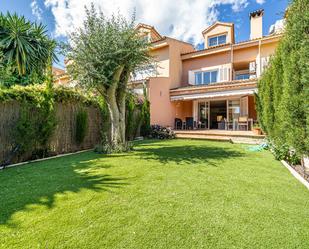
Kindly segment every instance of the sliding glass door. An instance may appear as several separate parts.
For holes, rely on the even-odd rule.
[[[228,120],[231,122],[238,119],[240,115],[240,100],[238,99],[234,99],[236,100],[228,100]]]
[[[209,102],[207,101],[199,101],[198,104],[198,117],[197,128],[202,129],[208,129],[209,127]]]

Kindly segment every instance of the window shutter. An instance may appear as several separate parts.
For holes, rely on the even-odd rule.
[[[219,79],[219,81],[222,82],[228,81],[228,73],[229,71],[227,66],[221,66],[219,70],[219,76],[220,74]]]
[[[188,74],[188,83],[191,85],[195,85],[195,75],[193,71],[189,71]]]

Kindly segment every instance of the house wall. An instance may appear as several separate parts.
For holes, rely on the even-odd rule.
[[[170,74],[169,69],[170,61],[169,50],[169,46],[165,46],[165,47],[160,48],[151,51],[151,56],[153,56],[157,64],[157,76],[160,77],[169,77]]]
[[[257,56],[258,56],[259,50],[259,48],[257,44],[256,46],[244,48],[238,49],[234,49],[233,52],[233,61],[234,63],[245,62],[255,61]]]
[[[158,77],[154,78],[149,78],[149,90],[150,112],[150,121],[151,125],[159,124],[160,125],[173,127],[175,115],[175,104],[170,101],[169,89],[171,88],[171,82],[170,78],[166,77]]]
[[[176,108],[175,114],[175,118],[178,118],[184,121],[185,121],[186,117],[193,117],[193,101],[179,101],[175,102],[175,110]]]
[[[170,67],[170,72],[171,88],[181,87],[181,83],[183,68],[181,57],[181,53],[187,52],[194,51],[194,47],[192,45],[180,42],[176,40],[169,39],[168,41],[170,46],[169,52],[170,62],[169,69]]]
[[[168,46],[152,51],[152,55],[155,57],[158,62],[158,77],[151,77],[148,84],[149,92],[151,124],[158,124],[164,126],[174,126],[175,112],[175,103],[170,101],[169,89],[178,87],[181,85],[182,69],[181,53],[192,51],[194,50],[193,46],[189,44],[172,39],[167,38]],[[190,107],[186,107],[187,109]]]
[[[278,42],[271,42],[273,43],[262,44],[261,47],[261,57],[268,57],[274,54],[276,50],[276,49],[278,46]]]
[[[183,71],[182,78],[181,83],[182,81],[182,86],[184,86],[188,85],[189,81],[188,72],[192,70],[196,70],[207,67],[211,67],[230,63],[231,59],[231,53],[232,52],[229,51],[220,53],[214,54],[212,54],[200,57],[184,60],[183,61]]]

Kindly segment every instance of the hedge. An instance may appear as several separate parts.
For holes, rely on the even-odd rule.
[[[275,55],[271,58],[270,65],[261,78],[258,85],[258,102],[257,106],[259,118],[262,127],[275,147],[279,150],[286,148],[283,158],[288,156],[291,151],[295,151],[299,158],[304,155],[308,155],[309,149],[309,47],[309,0],[293,0],[286,13],[286,26],[284,35],[276,51]]]

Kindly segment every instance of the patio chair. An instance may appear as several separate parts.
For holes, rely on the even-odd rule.
[[[225,124],[225,130],[233,130],[234,128],[234,122],[233,121],[229,121],[225,118],[224,120]]]
[[[192,129],[193,131],[194,127],[194,122],[193,117],[186,117],[186,129]]]
[[[238,120],[238,130],[243,130],[242,128],[244,128],[244,130],[247,130],[249,129],[249,121],[247,116],[242,116],[244,117],[239,117]]]
[[[206,129],[207,127],[207,123],[208,123],[207,119],[205,120],[199,121],[198,123],[198,127],[196,128],[201,129]]]
[[[181,119],[177,118],[175,118],[175,130],[178,130],[183,128],[183,123]]]

